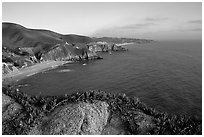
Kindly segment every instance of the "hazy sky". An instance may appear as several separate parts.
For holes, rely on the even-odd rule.
[[[2,6],[3,22],[12,22],[20,24],[28,28],[37,28],[48,29],[64,34],[77,34],[100,37],[105,36],[120,37],[143,38],[158,40],[190,39],[202,39],[202,3],[166,3],[141,3],[137,2],[133,3],[67,3],[24,3],[18,3],[3,3]]]

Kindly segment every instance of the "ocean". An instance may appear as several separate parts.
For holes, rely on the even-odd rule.
[[[98,90],[114,93],[124,93],[128,96],[137,97],[148,106],[154,108],[159,111],[164,111],[170,113],[178,114],[195,115],[201,118],[202,116],[202,41],[157,41],[156,43],[127,45],[128,51],[120,52],[112,52],[112,54],[106,53],[98,53],[104,58],[101,60],[95,60],[85,61],[68,64],[66,64],[55,69],[40,73],[19,81],[18,84],[23,86],[21,87],[22,91],[32,95],[55,95],[68,94],[79,91]]]

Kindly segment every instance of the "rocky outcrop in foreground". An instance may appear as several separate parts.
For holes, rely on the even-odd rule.
[[[2,116],[2,131],[4,135],[13,134],[20,135],[18,134],[43,135],[57,135],[61,134],[78,135],[99,135],[103,134],[107,135],[135,134],[186,134],[202,134],[202,121],[193,117],[163,113],[147,107],[136,98],[130,98],[121,93],[117,95],[99,91],[93,91],[81,93],[75,93],[70,95],[58,96],[49,96],[45,97],[39,96],[30,96],[24,93],[20,92],[18,88],[7,86],[9,87],[3,87],[2,106]]]
[[[76,135],[81,134],[86,135],[90,134],[94,135],[101,134],[107,122],[109,114],[108,109],[108,104],[104,102],[98,101],[93,102],[95,103],[88,103],[82,102],[70,104],[65,105],[58,108],[52,113],[51,114],[45,122],[45,127],[41,128],[42,134],[67,134]]]

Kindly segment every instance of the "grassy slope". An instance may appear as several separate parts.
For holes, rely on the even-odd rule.
[[[82,44],[88,43],[93,41],[94,40],[90,38],[85,36],[73,35],[64,35],[48,30],[33,29],[29,29],[17,24],[9,23],[3,23],[2,26],[2,32],[3,46],[10,47],[8,48],[25,47],[33,47],[35,48],[35,52],[37,52],[41,50],[47,50],[51,48],[53,46],[57,44],[61,44],[66,42],[66,41],[70,43],[84,43]]]

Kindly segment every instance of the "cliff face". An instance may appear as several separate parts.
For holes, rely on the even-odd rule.
[[[14,64],[8,63],[4,63],[3,61],[2,66],[2,73],[3,75],[11,72],[14,71],[19,70],[14,66],[12,65]]]
[[[66,43],[64,44],[58,44],[48,51],[43,52],[40,59],[41,61],[56,60],[73,60],[90,59],[98,59],[99,57],[96,53],[91,51],[85,47],[82,46],[80,47],[76,45]]]
[[[123,47],[119,45],[113,44],[115,43],[100,42],[93,42],[88,44],[87,45],[88,49],[93,52],[101,52],[116,51],[123,51],[128,50]]]
[[[29,48],[25,48],[21,49],[21,48],[12,49],[5,47],[3,47],[2,50],[2,68],[3,74],[6,74],[10,72],[18,70],[20,68],[21,68],[33,65],[33,64],[38,63],[38,61],[34,55],[32,51],[33,50]]]
[[[40,60],[42,61],[53,60],[70,60],[72,55],[73,58],[72,52],[69,50],[74,48],[70,47],[73,46],[68,44],[60,45],[62,44],[57,44],[57,45],[48,51],[44,51],[41,56]]]

